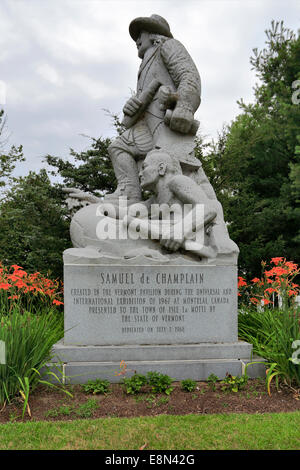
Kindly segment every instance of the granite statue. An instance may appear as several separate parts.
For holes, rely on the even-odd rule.
[[[138,165],[150,150],[154,148],[163,148],[179,158],[185,166],[199,168],[199,161],[192,157],[194,142],[193,136],[197,129],[197,123],[194,119],[194,114],[200,104],[201,86],[199,73],[192,59],[182,44],[173,37],[168,24],[165,19],[157,15],[153,15],[149,18],[137,18],[131,22],[129,29],[130,35],[136,43],[138,51],[138,55],[142,60],[138,74],[136,94],[127,101],[123,109],[124,115],[123,123],[128,129],[110,145],[109,152],[118,184],[116,192],[106,198],[111,200],[126,195],[131,202],[141,201],[141,193],[138,176]]]
[[[229,237],[224,220],[222,206],[216,199],[210,200],[201,187],[191,178],[182,174],[181,168],[177,159],[173,158],[167,153],[160,150],[154,150],[148,153],[144,161],[139,175],[142,189],[153,192],[153,196],[144,203],[148,210],[146,220],[135,219],[139,227],[139,231],[145,230],[149,235],[158,239],[161,245],[171,251],[176,251],[182,248],[203,258],[214,258],[218,255],[230,255],[237,250],[237,246]],[[159,212],[152,211],[153,207],[164,207],[166,205],[174,210],[166,213],[164,218]],[[164,236],[162,218],[165,219],[168,230],[165,238]],[[199,230],[203,232],[199,243],[195,242],[196,234]],[[130,224],[134,219],[129,213],[124,221]],[[197,218],[196,210],[204,209]],[[173,226],[173,231],[169,229]],[[178,226],[178,231],[174,228]],[[209,237],[207,234],[209,228]]]
[[[109,153],[118,183],[116,191],[100,199],[73,188],[65,188],[70,198],[82,201],[87,205],[77,212],[71,221],[71,238],[75,248],[92,247],[101,254],[113,254],[127,259],[139,255],[160,259],[172,256],[192,256],[199,263],[213,262],[217,258],[225,263],[236,263],[238,247],[229,237],[221,206],[199,160],[194,156],[195,138],[199,123],[194,117],[201,101],[201,82],[197,68],[184,46],[172,36],[169,25],[165,19],[158,15],[133,19],[129,27],[129,32],[137,47],[141,63],[138,75],[136,94],[127,100],[123,108],[125,132],[114,140],[109,147]],[[175,204],[179,208],[178,221],[170,220],[170,214],[157,217],[151,212],[151,207],[162,205],[169,207]],[[109,231],[118,226],[118,234],[114,240],[99,236],[99,225]],[[142,190],[152,191],[153,196],[145,202],[142,197]],[[193,221],[195,213],[201,206],[202,221]],[[120,236],[120,226],[130,228],[126,237]],[[120,211],[120,202],[126,200],[126,211]],[[163,223],[170,228],[167,239]],[[139,229],[139,237],[134,234],[132,226]],[[180,224],[184,226],[179,235],[178,228]]]
[[[182,44],[174,38],[165,19],[157,15],[134,19],[129,26],[130,35],[136,43],[141,63],[138,78],[136,94],[127,101],[123,109],[125,131],[110,144],[109,153],[118,183],[116,191],[100,198],[73,188],[65,189],[71,202],[85,205],[72,217],[70,231],[73,248],[64,251],[64,339],[53,347],[54,365],[63,363],[63,380],[73,383],[82,383],[100,378],[119,383],[123,376],[114,373],[122,360],[128,365],[128,372],[144,374],[154,370],[170,376],[179,381],[184,379],[203,380],[214,374],[221,378],[230,374],[236,376],[243,375],[247,363],[252,362],[252,345],[238,340],[237,305],[237,265],[238,247],[229,237],[221,205],[194,151],[196,134],[199,124],[194,115],[200,103],[200,77],[194,62]]]

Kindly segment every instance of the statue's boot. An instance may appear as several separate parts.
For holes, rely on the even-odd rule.
[[[118,183],[117,189],[114,193],[106,195],[104,199],[104,203],[110,203],[114,204],[118,202],[120,197],[127,197],[128,205],[130,205],[141,201],[142,199],[137,165],[133,157],[127,152],[112,145],[109,148],[109,153]]]

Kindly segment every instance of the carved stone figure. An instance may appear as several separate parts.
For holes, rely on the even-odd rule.
[[[73,188],[65,188],[70,197],[89,204],[76,213],[71,222],[71,238],[75,248],[95,247],[99,253],[126,258],[142,255],[156,259],[168,256],[189,255],[203,263],[217,259],[225,263],[237,263],[238,247],[229,237],[221,206],[202,168],[201,163],[194,155],[194,138],[199,124],[194,118],[194,114],[200,104],[200,76],[192,59],[182,44],[173,38],[167,20],[157,15],[153,15],[149,18],[137,18],[130,23],[129,31],[138,48],[138,54],[142,61],[138,75],[137,93],[127,101],[123,109],[124,115],[123,123],[127,129],[124,133],[113,141],[108,150],[118,182],[117,190],[102,200]],[[157,214],[153,213],[153,207],[162,206],[169,208],[175,206],[180,209],[173,217],[159,210]],[[98,231],[104,227],[116,234],[115,239],[104,238]],[[151,191],[155,194],[148,201],[142,202],[141,189]],[[119,230],[121,226],[129,230],[125,239]],[[141,235],[136,238],[132,227],[138,227]],[[202,218],[195,217],[201,207]],[[121,207],[125,200],[127,208]],[[166,238],[166,227],[170,230]]]
[[[194,144],[194,137],[198,126],[194,119],[194,114],[200,104],[201,87],[199,74],[192,59],[183,45],[172,36],[169,25],[166,20],[158,15],[153,15],[149,18],[137,18],[131,22],[129,29],[130,35],[136,43],[139,56],[142,60],[138,74],[137,89],[136,94],[127,101],[123,109],[124,115],[123,123],[128,129],[109,146],[109,152],[118,182],[117,191],[105,199],[110,200],[116,199],[120,196],[126,196],[132,202],[141,201],[141,194],[138,176],[138,164],[152,148],[161,148],[168,151],[179,158],[183,165],[196,169],[200,166],[199,161],[192,156]]]
[[[154,196],[144,203],[148,210],[148,220],[143,223],[139,223],[140,230],[144,230],[150,234],[155,233],[162,246],[172,251],[176,251],[183,247],[186,251],[194,253],[203,258],[214,258],[218,255],[225,257],[234,253],[238,254],[238,247],[229,237],[224,220],[222,206],[216,199],[210,200],[201,187],[190,177],[183,175],[178,161],[165,152],[154,150],[147,154],[140,172],[140,180],[142,189],[153,191]],[[167,212],[166,220],[168,229],[171,223],[180,228],[177,233],[173,229],[173,234],[168,230],[166,239],[163,234],[162,224],[155,224],[151,210],[154,205],[161,207],[166,206],[177,209],[176,219],[172,221],[170,217],[173,213]],[[203,238],[203,245],[193,241],[198,230],[205,231]],[[203,212],[196,217],[196,211],[203,208]],[[131,223],[133,218],[129,215],[126,220]],[[155,217],[160,219],[159,212]]]

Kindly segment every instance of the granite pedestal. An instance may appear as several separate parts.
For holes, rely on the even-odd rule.
[[[65,338],[53,347],[53,362],[61,363],[66,381],[72,383],[83,383],[91,379],[101,378],[114,382],[120,382],[120,362],[125,360],[128,375],[150,371],[158,371],[180,380],[187,379],[204,380],[212,373],[221,378],[228,373],[241,376],[247,363],[251,361],[252,346],[237,339],[237,277],[236,266],[187,264],[158,264],[136,260],[135,264],[107,264],[98,260],[87,264],[82,260],[71,260],[67,257],[65,261],[64,283],[65,297]],[[260,375],[265,372],[260,365],[248,369],[249,375]]]

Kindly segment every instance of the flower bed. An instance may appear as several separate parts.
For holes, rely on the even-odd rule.
[[[52,346],[63,336],[63,316],[61,308],[62,285],[58,280],[52,281],[38,272],[30,274],[17,265],[6,267],[0,263],[0,340],[4,348],[4,358],[0,358],[0,405],[10,402],[13,397],[19,394],[24,402],[24,411],[28,404],[28,398],[30,393],[41,380],[40,371],[49,359]]]

